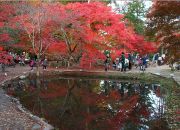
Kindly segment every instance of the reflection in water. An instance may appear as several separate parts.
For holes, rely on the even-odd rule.
[[[9,84],[6,88],[7,93],[16,97],[18,97],[23,105],[35,114],[46,119],[49,123],[62,130],[131,130],[162,129],[167,130],[165,122],[163,122],[164,104],[164,100],[163,96],[165,93],[161,87],[157,84],[134,83],[117,81],[107,80],[100,80],[78,79],[43,79],[32,79],[17,81]],[[156,125],[156,122],[163,123],[163,125]]]

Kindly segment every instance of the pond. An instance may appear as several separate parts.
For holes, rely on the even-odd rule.
[[[42,118],[46,119],[47,122],[52,125],[57,129],[62,130],[168,130],[167,124],[164,117],[165,107],[165,100],[166,92],[164,88],[158,84],[149,84],[142,82],[101,79],[70,78],[60,77],[62,78],[42,78],[38,80],[36,79],[30,79],[14,81],[6,86],[5,89],[9,95],[11,95],[19,99],[23,106],[34,114]]]

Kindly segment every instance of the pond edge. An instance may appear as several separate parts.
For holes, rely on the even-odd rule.
[[[19,110],[23,113],[24,113],[31,119],[36,123],[41,126],[41,130],[53,130],[54,128],[53,126],[49,124],[44,120],[41,118],[37,116],[32,114],[30,111],[23,107],[19,100],[19,99],[13,97],[8,95],[7,94],[1,87],[2,87],[9,82],[13,80],[17,80],[21,78],[19,77],[23,75],[24,77],[25,75],[25,78],[29,76],[30,72],[25,72],[25,73],[18,75],[15,76],[4,80],[5,81],[0,82],[0,90],[1,88],[7,98],[11,99],[12,101],[13,102],[14,102],[18,110]]]
[[[102,78],[120,80],[120,79],[123,80],[129,79],[127,80],[137,81],[142,80],[147,82],[151,82],[153,81],[158,82],[158,79],[162,79],[163,81],[172,82],[172,81],[177,84],[178,87],[179,85],[179,83],[172,77],[168,77],[154,73],[149,72],[141,73],[124,73],[118,72],[120,73],[108,72],[102,72],[88,71],[70,70],[71,71],[65,70],[51,70],[47,71],[41,71],[40,75],[40,79],[42,75],[46,77],[53,76],[64,76],[66,77],[73,76],[85,78]],[[26,114],[33,120],[38,124],[40,124],[43,130],[52,130],[53,128],[53,126],[49,124],[41,118],[37,116],[34,115],[22,106],[18,99],[17,99],[13,97],[9,96],[5,93],[8,97],[9,97],[14,101],[15,101],[17,106],[20,111]],[[7,83],[13,80],[17,80],[22,78],[19,77],[23,76],[25,78],[29,77],[30,76],[35,75],[35,72],[24,72],[24,73],[10,78],[0,82],[0,86],[4,86]],[[157,80],[150,79],[153,78]],[[166,79],[170,79],[171,80],[166,80]],[[84,74],[86,75],[81,75]]]

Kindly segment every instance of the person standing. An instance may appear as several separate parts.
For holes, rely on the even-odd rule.
[[[158,52],[155,56],[154,61],[155,59],[155,64],[157,65],[158,64],[157,61],[158,63],[159,54]]]
[[[141,71],[142,69],[143,71],[143,62],[141,57],[139,57],[138,61],[138,65]]]
[[[121,62],[122,66],[121,71],[126,71],[125,62],[125,57],[124,52],[122,52],[121,57]]]
[[[159,67],[162,63],[162,56],[159,56],[158,59],[158,63],[157,61]]]
[[[129,68],[129,61],[126,57],[125,59],[125,66],[124,71],[126,71],[126,68]]]
[[[43,69],[44,71],[47,67],[47,59],[44,59],[43,64]]]
[[[139,65],[139,57],[140,59],[139,54],[136,54],[134,60],[134,64],[137,69]]]
[[[132,68],[132,56],[129,52],[128,57],[129,62],[128,67],[130,71]]]
[[[119,72],[122,68],[122,64],[120,60],[118,60],[118,66],[117,67]]]
[[[30,61],[30,66],[32,71],[35,63],[33,59]]]
[[[146,65],[147,67],[147,60],[146,56],[143,56],[142,59],[142,71],[145,71]]]
[[[105,71],[109,70],[108,69],[109,63],[108,62],[108,58],[106,58],[106,60],[104,62],[105,67]]]
[[[116,70],[117,66],[115,59],[112,64],[113,71],[114,70]]]

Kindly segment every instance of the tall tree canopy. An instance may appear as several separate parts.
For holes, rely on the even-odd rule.
[[[148,14],[148,22],[147,35],[152,36],[150,37],[155,37],[158,42],[161,48],[162,47],[163,47],[167,54],[167,60],[173,62],[180,59],[180,8],[179,10],[180,5],[180,1],[176,0],[177,1],[161,1],[155,0],[153,3],[153,5]]]
[[[18,36],[19,38],[19,44],[25,44],[25,47],[33,51],[39,58],[48,51],[48,53],[52,53],[56,52],[56,55],[62,55],[67,58],[68,61],[72,60],[78,63],[86,62],[90,65],[93,61],[94,62],[98,59],[104,59],[103,51],[107,50],[111,50],[115,54],[121,50],[128,52],[132,51],[136,51],[142,53],[146,52],[146,53],[150,52],[154,50],[153,44],[145,41],[143,36],[137,35],[132,26],[127,26],[124,20],[124,15],[113,12],[111,8],[103,4],[98,2],[86,3],[70,3],[66,5],[63,5],[57,2],[53,2],[51,3],[39,1],[33,1],[29,2],[25,2],[21,2],[11,3],[9,4],[14,7],[15,13],[8,22],[9,27],[15,30],[19,30]]]
[[[1,2],[0,5],[0,44],[7,44],[11,43],[13,39],[11,38],[13,38],[13,34],[12,30],[9,29],[11,28],[8,28],[7,24],[10,17],[13,17],[14,13],[14,9],[12,5],[8,4],[8,2],[4,1],[5,2]]]
[[[128,20],[126,24],[129,24],[129,26],[133,26],[136,33],[139,34],[144,35],[145,22],[143,20],[145,17],[147,10],[145,7],[145,4],[143,0],[138,0],[126,1],[122,2],[124,3],[123,5],[119,5],[117,1],[116,3],[116,0],[114,0],[115,6],[116,4],[116,9],[114,9],[120,13],[124,14],[124,18]]]

